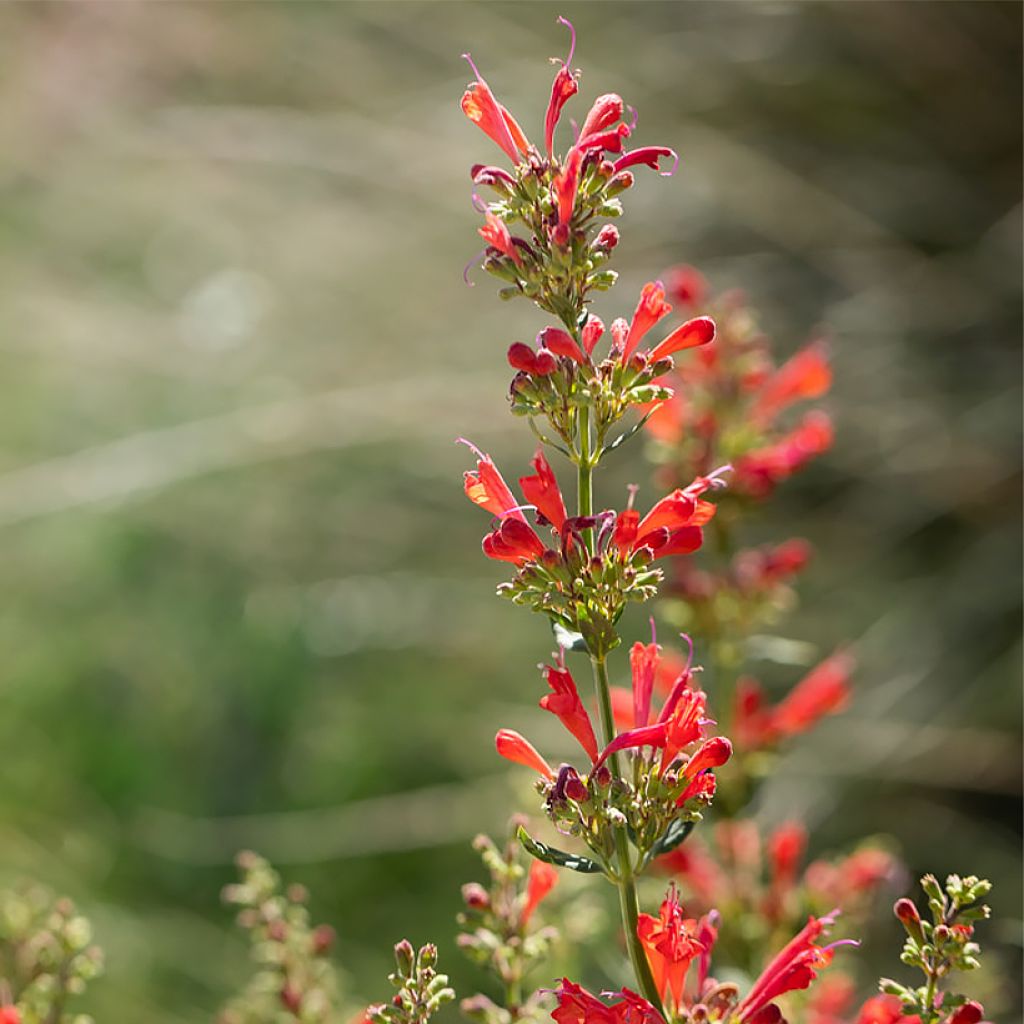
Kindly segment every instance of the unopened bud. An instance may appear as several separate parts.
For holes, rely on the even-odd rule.
[[[615,175],[609,182],[606,191],[606,195],[610,198],[615,196],[627,190],[633,186],[635,180],[633,175],[629,170],[624,170]]]
[[[307,888],[300,884],[296,883],[289,886],[287,890],[287,898],[294,903],[304,903],[308,900],[309,894]]]
[[[285,1008],[297,1016],[301,1008],[302,1000],[302,994],[287,981],[280,991],[280,1001]]]
[[[286,939],[288,932],[287,924],[282,920],[278,918],[270,922],[267,926],[267,936],[271,941],[278,942],[282,942]]]
[[[312,936],[312,942],[314,955],[322,956],[328,952],[334,944],[336,937],[336,932],[330,925],[320,925],[314,929]]]
[[[463,900],[466,906],[472,909],[484,910],[490,907],[490,896],[484,887],[478,883],[472,882],[462,886],[461,892]]]
[[[941,924],[935,927],[933,934],[934,939],[937,944],[941,944],[946,942],[949,940],[951,933],[949,927],[943,924]]]
[[[420,949],[419,958],[419,965],[421,969],[431,969],[436,966],[438,955],[436,944],[432,943],[427,943]]]
[[[589,796],[588,790],[575,770],[571,770],[565,781],[564,793],[567,798],[578,803],[586,801]]]
[[[924,941],[924,934],[918,909],[911,899],[905,897],[896,901],[893,909],[895,915],[903,925],[908,934],[919,944]]]
[[[415,960],[415,953],[411,944],[406,938],[395,945],[394,952],[398,973],[403,977],[410,977],[412,972]]]
[[[612,778],[612,773],[606,764],[601,764],[593,774],[594,779],[597,785],[602,788],[606,788],[611,784]]]
[[[981,1004],[975,1001],[968,1001],[956,1009],[948,1019],[947,1024],[979,1024],[984,1015],[984,1010]]]
[[[615,248],[621,238],[618,229],[613,224],[606,224],[600,231],[592,243],[592,248],[599,251],[608,252]]]

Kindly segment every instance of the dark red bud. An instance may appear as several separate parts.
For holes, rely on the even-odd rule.
[[[512,368],[531,374],[536,371],[537,361],[536,353],[527,345],[521,342],[514,342],[507,351],[507,360]]]
[[[490,905],[490,897],[487,891],[478,883],[473,882],[463,885],[461,891],[463,900],[467,907],[480,910],[487,909]]]
[[[957,1008],[949,1018],[947,1024],[979,1024],[984,1015],[984,1010],[981,1004],[975,1001],[968,1001]]]
[[[330,925],[318,925],[314,930],[312,936],[312,942],[314,955],[320,956],[326,954],[332,947],[336,939],[336,932]]]
[[[603,764],[598,767],[594,773],[594,778],[598,786],[605,788],[611,784],[612,778],[611,772],[607,765]]]
[[[287,981],[280,993],[280,1000],[283,1006],[293,1014],[298,1015],[300,1011],[302,1002],[302,996],[300,992]]]
[[[620,237],[618,229],[613,224],[608,224],[603,227],[594,240],[593,244],[593,248],[597,250],[610,251],[618,244]]]

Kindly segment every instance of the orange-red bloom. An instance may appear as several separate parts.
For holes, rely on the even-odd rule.
[[[576,684],[571,674],[567,669],[544,665],[543,671],[544,677],[553,692],[541,698],[539,703],[542,708],[553,713],[579,742],[594,763],[598,757],[598,747],[591,720],[580,698]]]
[[[516,731],[507,729],[500,729],[496,735],[495,743],[498,754],[508,760],[526,767],[530,768],[548,779],[554,779],[555,774],[548,763],[526,739]]]
[[[852,655],[840,650],[811,670],[777,706],[771,716],[771,731],[777,736],[783,737],[803,732],[826,715],[835,713],[845,708],[849,701],[850,689],[850,678],[855,664]]]
[[[664,1020],[651,1004],[636,993],[624,988],[618,993],[604,993],[605,997],[620,996],[619,1001],[608,1005],[575,983],[564,977],[555,993],[559,1004],[550,1014],[557,1024],[664,1024]]]
[[[705,950],[705,946],[697,937],[697,920],[684,918],[674,883],[661,905],[658,919],[645,913],[638,916],[637,934],[645,950],[654,980],[663,1002],[670,996],[676,1009],[682,1004],[686,974],[693,959]]]
[[[518,163],[520,151],[524,156],[529,150],[529,144],[522,130],[512,116],[496,99],[486,82],[479,73],[469,54],[463,54],[476,76],[476,81],[468,85],[459,105],[468,118],[485,132],[509,157],[513,163]]]
[[[525,928],[540,902],[546,898],[558,881],[558,872],[553,866],[540,861],[535,860],[531,863],[528,875],[524,904],[520,917],[521,928]]]
[[[781,995],[794,990],[806,989],[815,979],[819,970],[831,963],[834,946],[842,944],[857,944],[851,940],[843,940],[826,947],[817,946],[816,941],[834,920],[834,914],[818,918],[810,917],[807,924],[776,956],[767,966],[737,1008],[737,1019],[743,1024],[748,1024],[757,1014]]]
[[[797,821],[789,821],[776,828],[767,841],[767,852],[771,870],[772,884],[778,895],[791,888],[796,878],[798,867],[806,849],[807,841],[807,832],[805,827]]]
[[[671,311],[672,307],[665,300],[664,286],[658,281],[645,284],[641,291],[641,295],[631,321],[622,352],[622,362],[626,363],[642,338],[654,325]]]
[[[814,342],[797,352],[765,381],[759,390],[754,407],[754,415],[757,421],[763,425],[769,423],[781,411],[799,400],[818,398],[828,391],[832,382],[832,375],[824,342]]]
[[[542,450],[538,448],[532,460],[535,474],[519,478],[519,483],[527,502],[535,506],[542,517],[556,529],[561,530],[567,515],[563,499],[555,475]]]
[[[555,76],[545,117],[545,146],[548,157],[552,158],[554,132],[565,103],[578,92],[578,71],[574,72],[570,67],[573,57],[576,41],[575,31],[571,22],[561,16],[556,20],[569,28],[571,34],[570,51]]]
[[[673,331],[648,354],[648,361],[652,363],[686,349],[702,346],[711,343],[715,336],[715,323],[710,317],[700,316],[687,321]]]
[[[523,261],[513,240],[506,224],[489,209],[485,208],[483,212],[485,217],[485,225],[477,229],[480,236],[492,246],[511,259],[517,266],[521,266]]]

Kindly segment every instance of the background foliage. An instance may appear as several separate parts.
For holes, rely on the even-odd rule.
[[[532,667],[551,647],[526,614],[488,597],[502,570],[478,555],[482,522],[458,486],[467,455],[450,442],[465,433],[512,467],[529,456],[527,432],[502,415],[505,346],[542,326],[534,310],[495,303],[489,279],[467,292],[457,272],[475,247],[467,167],[494,155],[456,107],[468,73],[457,54],[470,47],[506,104],[539,123],[550,78],[541,58],[564,50],[555,14],[571,15],[580,33],[584,99],[615,89],[642,112],[639,139],[676,145],[684,159],[676,179],[642,179],[622,227],[623,298],[595,306],[606,319],[628,313],[638,285],[680,259],[700,265],[716,287],[744,287],[783,354],[827,323],[837,370],[838,448],[783,491],[758,529],[764,540],[805,533],[820,551],[787,632],[822,651],[851,638],[862,660],[853,710],[824,724],[786,759],[757,811],[764,822],[805,815],[818,853],[876,831],[895,835],[913,872],[974,871],[996,882],[990,938],[1011,975],[1019,946],[1020,5],[999,3],[518,5],[450,3],[12,4],[0,9],[0,270],[0,544],[8,586],[0,615],[0,883],[29,875],[72,895],[94,921],[109,967],[87,1000],[98,1020],[203,1021],[244,978],[244,945],[217,899],[238,847],[253,846],[313,889],[313,915],[336,923],[354,1004],[381,996],[393,940],[436,938],[456,983],[479,984],[451,947],[459,882],[480,872],[466,841],[480,828],[500,829],[521,777],[498,764],[488,739],[498,725],[536,724],[528,704],[542,691]],[[635,447],[617,461],[623,483],[644,478]],[[897,934],[868,955],[892,960]]]

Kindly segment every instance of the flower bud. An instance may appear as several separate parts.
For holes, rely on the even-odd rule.
[[[908,898],[904,897],[896,901],[893,909],[895,915],[903,925],[908,934],[919,944],[924,941],[924,935],[919,913],[915,904]]]
[[[419,950],[419,965],[421,969],[427,970],[431,970],[437,965],[438,951],[435,943],[427,943]]]
[[[633,186],[635,180],[633,174],[628,171],[621,171],[610,180],[607,187],[606,194],[608,198],[615,197]]]
[[[597,785],[602,788],[606,788],[611,784],[612,778],[612,773],[606,764],[601,764],[594,773],[594,779]]]
[[[578,803],[586,801],[589,795],[586,787],[577,773],[573,769],[566,777],[564,788],[565,796],[569,799]]]
[[[336,932],[330,925],[320,925],[315,928],[312,934],[312,942],[314,955],[319,956],[325,955],[330,950],[334,943],[336,938]]]
[[[936,944],[943,944],[949,940],[951,933],[950,928],[942,923],[934,928],[933,937]]]
[[[286,922],[281,919],[274,919],[267,926],[267,936],[271,941],[278,942],[283,942],[287,938],[288,932],[288,928]]]
[[[592,246],[594,250],[605,252],[610,252],[618,244],[620,237],[618,229],[613,224],[606,224],[600,231],[593,241]]]
[[[415,957],[414,950],[411,944],[406,938],[395,945],[394,952],[398,973],[403,977],[407,977],[411,976],[414,964]]]
[[[490,896],[484,887],[478,883],[472,882],[462,886],[461,892],[464,903],[468,908],[478,910],[485,910],[489,908],[490,904]]]
[[[975,1001],[968,1001],[956,1009],[948,1019],[947,1024],[979,1024],[984,1014],[984,1010],[981,1004]]]
[[[290,982],[286,982],[280,992],[280,1000],[283,1006],[297,1017],[300,1011],[302,1002],[302,995]]]

